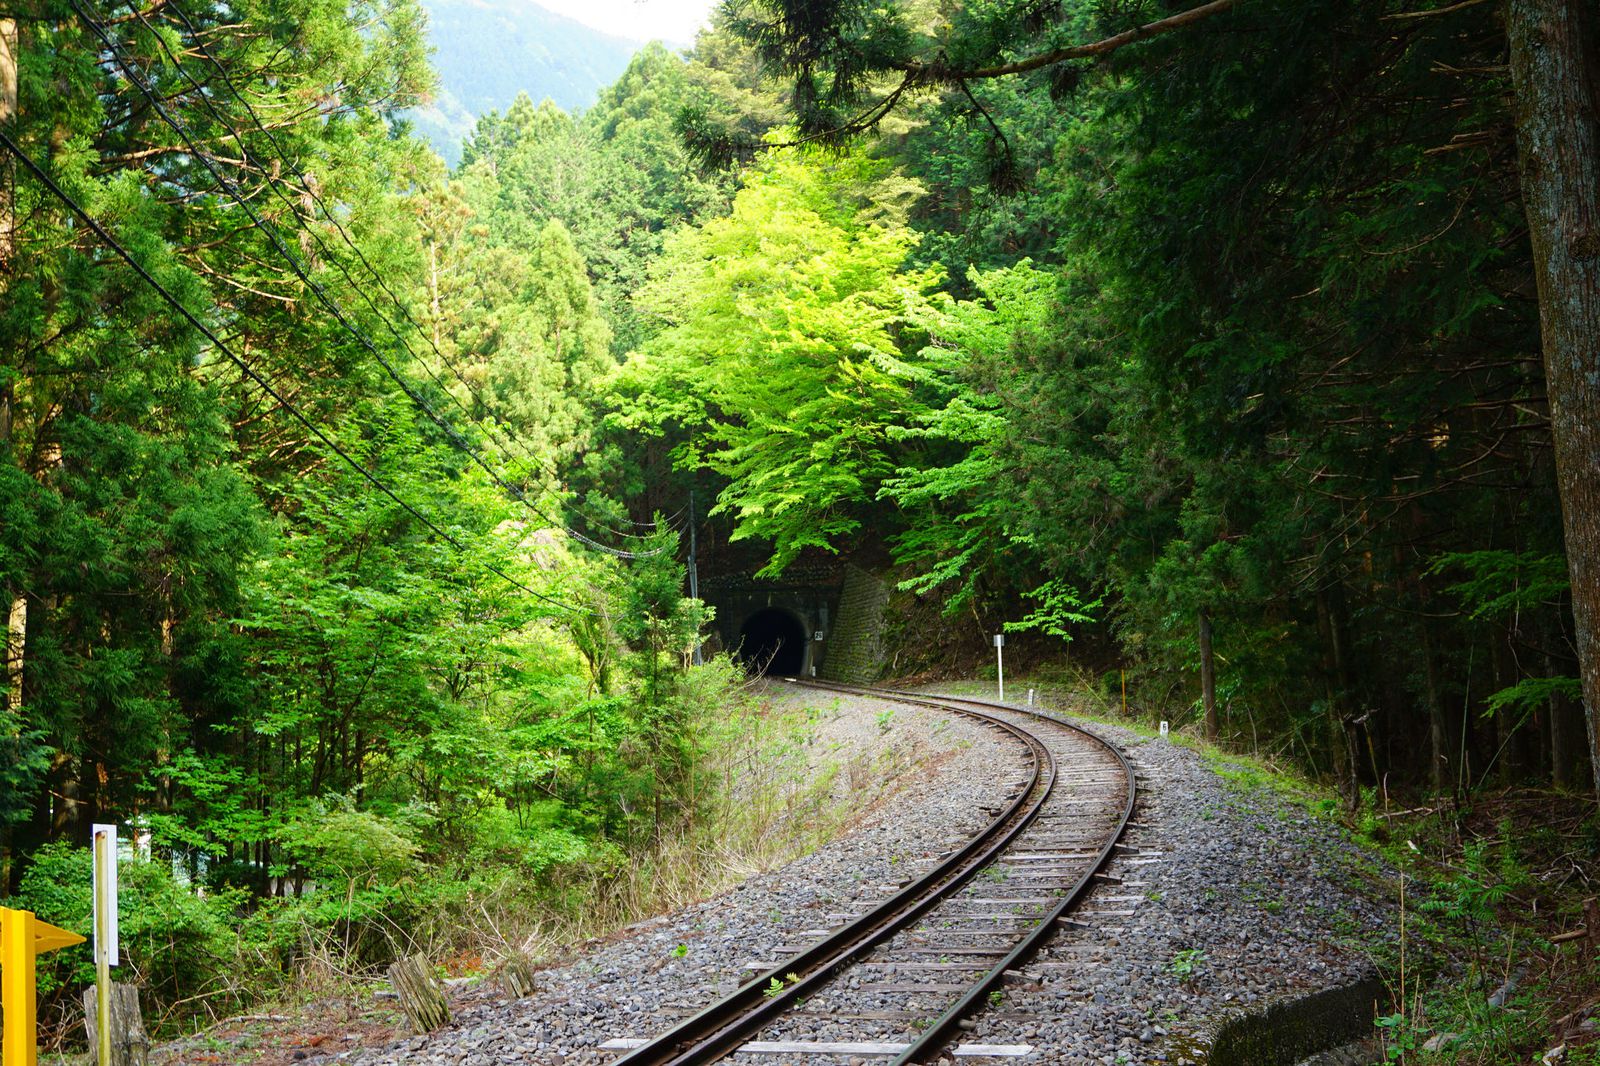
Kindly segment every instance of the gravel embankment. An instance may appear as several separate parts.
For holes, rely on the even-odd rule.
[[[1017,746],[965,721],[933,711],[817,692],[782,692],[776,697],[822,709],[810,746],[814,768],[848,762],[911,767],[891,794],[875,799],[859,825],[834,842],[775,871],[753,877],[734,890],[671,915],[639,924],[570,964],[541,972],[536,996],[510,1003],[489,988],[467,991],[453,1005],[452,1026],[428,1037],[406,1039],[387,1049],[344,1052],[337,1060],[376,1066],[527,1064],[550,1066],[611,1062],[618,1053],[595,1048],[610,1038],[649,1035],[694,1012],[749,977],[746,964],[773,958],[778,949],[805,943],[831,924],[825,916],[857,901],[882,895],[883,887],[904,879],[988,821],[981,808],[994,805],[1022,779],[1025,765]],[[835,788],[849,788],[851,772],[837,774]]]
[[[1115,860],[1109,871],[1125,881],[1100,888],[1088,903],[1092,928],[1062,932],[964,1038],[975,1043],[1033,1045],[1023,1062],[1106,1064],[1186,1061],[1184,1038],[1234,1010],[1293,993],[1351,983],[1371,970],[1355,944],[1380,926],[1384,910],[1349,887],[1348,871],[1360,858],[1335,827],[1274,793],[1239,787],[1209,770],[1198,753],[1114,727],[1093,728],[1126,748],[1142,778],[1140,804],[1127,840],[1140,852]],[[567,965],[544,971],[535,996],[511,1003],[484,987],[457,994],[452,1026],[428,1038],[409,1038],[383,1050],[350,1050],[327,1058],[376,1066],[605,1063],[617,1056],[595,1046],[612,1038],[648,1036],[696,1010],[749,975],[747,968],[838,923],[834,915],[902,880],[982,824],[984,814],[1022,778],[1022,762],[999,737],[935,713],[898,706],[886,726],[880,718],[889,703],[811,694],[789,697],[827,708],[812,746],[835,757],[852,745],[921,744],[916,757],[926,770],[906,775],[907,787],[877,802],[858,828],[814,853],[684,911],[640,924]],[[808,1066],[867,1060],[794,1057]]]
[[[1369,976],[1373,968],[1358,945],[1384,926],[1385,910],[1353,885],[1351,871],[1363,858],[1332,824],[1275,792],[1238,786],[1212,772],[1195,750],[1112,726],[1090,724],[1097,733],[1123,746],[1142,778],[1140,803],[1125,841],[1160,858],[1115,858],[1107,871],[1125,882],[1100,888],[1084,909],[1107,913],[1092,919],[1092,928],[1062,934],[1025,970],[1033,979],[1007,989],[1001,1009],[981,1014],[967,1040],[994,1044],[1029,1043],[1040,1049],[1024,1061],[1048,1064],[1187,1062],[1186,1039],[1234,1012],[1284,996],[1342,986]]]

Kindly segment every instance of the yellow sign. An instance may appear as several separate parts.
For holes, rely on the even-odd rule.
[[[86,942],[84,937],[38,920],[32,912],[0,907],[0,1008],[3,1012],[3,1034],[0,1038],[3,1062],[0,1066],[37,1066],[37,1003],[35,959],[38,954]]]

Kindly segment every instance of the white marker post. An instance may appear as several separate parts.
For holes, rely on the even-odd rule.
[[[111,1063],[110,1020],[110,968],[119,964],[118,952],[117,825],[96,823],[92,830],[94,874],[93,884],[94,904],[93,928],[94,938],[93,951],[96,968],[97,1034],[100,1064]]]
[[[996,634],[993,639],[997,654],[997,678],[998,682],[999,702],[1004,702],[1003,656],[1004,634]]]
[[[1169,722],[1164,720],[1160,722],[1159,729],[1159,734],[1162,739],[1167,739],[1169,734]]]

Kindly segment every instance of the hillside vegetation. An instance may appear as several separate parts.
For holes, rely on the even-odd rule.
[[[533,3],[510,0],[427,0],[428,39],[433,49],[430,59],[439,79],[430,103],[407,114],[419,135],[452,166],[459,162],[461,142],[470,135],[477,118],[495,110],[505,110],[521,92],[571,111],[591,107],[602,89],[618,78],[642,43],[605,34]]]
[[[418,944],[461,945],[474,908],[515,915],[583,912],[617,870],[645,870],[727,813],[726,723],[745,720],[740,674],[726,659],[694,664],[708,612],[683,594],[690,493],[701,547],[748,541],[776,575],[799,559],[838,552],[889,573],[912,617],[979,648],[1004,628],[1059,664],[1077,639],[1131,708],[1331,783],[1352,821],[1411,797],[1471,837],[1477,805],[1511,787],[1593,804],[1600,688],[1597,332],[1588,173],[1595,79],[1550,77],[1549,63],[1600,65],[1588,9],[1578,4],[1233,3],[729,4],[686,54],[647,46],[579,113],[529,91],[479,117],[448,165],[403,120],[439,88],[417,0],[181,0],[113,5],[72,0],[0,27],[16,40],[18,109],[6,132],[0,319],[0,590],[9,625],[0,724],[0,891],[67,925],[87,919],[76,891],[89,824],[115,820],[140,834],[150,950],[134,966],[172,1026],[281,987],[322,959],[363,974]],[[609,52],[521,21],[495,47],[535,32],[576,77],[606,77]],[[509,87],[482,61],[484,100]]]

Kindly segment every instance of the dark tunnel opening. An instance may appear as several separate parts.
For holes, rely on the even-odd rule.
[[[766,608],[751,615],[745,622],[741,630],[740,658],[749,670],[773,676],[798,676],[804,671],[806,635],[800,622],[787,612],[776,608]]]

